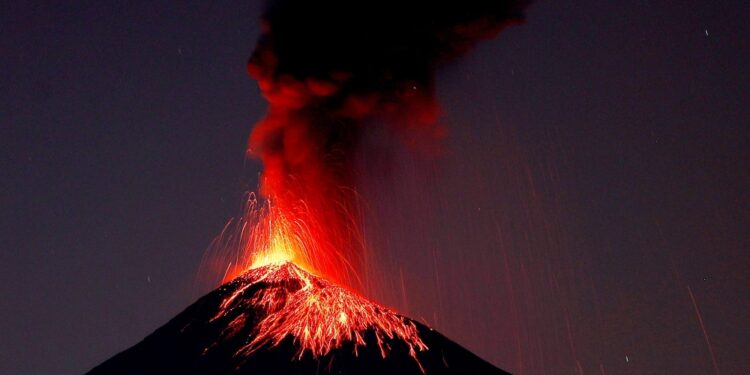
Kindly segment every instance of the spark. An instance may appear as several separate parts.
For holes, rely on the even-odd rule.
[[[696,300],[692,291],[688,284],[687,289],[690,297],[702,332],[709,352],[711,357],[713,367],[715,375],[719,375],[719,372],[713,348],[710,342],[709,337],[707,332],[699,309]]]

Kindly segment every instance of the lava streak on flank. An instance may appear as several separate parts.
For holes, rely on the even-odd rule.
[[[414,323],[390,310],[339,286],[312,275],[290,262],[278,262],[251,269],[231,283],[243,285],[236,289],[223,300],[219,312],[213,320],[229,314],[234,317],[222,335],[227,337],[243,330],[241,326],[254,319],[243,314],[251,306],[255,308],[249,311],[261,310],[261,315],[247,344],[238,350],[236,356],[248,356],[260,349],[278,345],[287,338],[292,338],[297,349],[296,358],[301,359],[307,351],[314,357],[321,357],[345,344],[353,344],[354,352],[366,345],[365,334],[369,332],[374,335],[382,357],[387,357],[389,350],[388,340],[398,340],[408,346],[410,356],[418,363],[417,352],[429,349],[422,340]],[[258,290],[249,294],[250,290]]]
[[[346,374],[369,375],[396,374],[422,375],[507,374],[426,326],[367,300],[347,289],[312,274],[292,262],[278,261],[253,268],[201,298],[139,343],[106,361],[92,370],[88,375],[157,375],[170,374],[193,375],[289,374]]]

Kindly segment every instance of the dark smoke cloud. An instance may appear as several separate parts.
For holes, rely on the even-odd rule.
[[[463,54],[478,40],[491,38],[505,27],[522,20],[526,1],[476,0],[451,1],[367,0],[278,0],[269,3],[264,14],[263,33],[248,64],[249,74],[257,80],[263,95],[269,102],[268,115],[255,126],[250,139],[249,151],[263,160],[264,171],[261,181],[261,192],[285,212],[304,210],[308,220],[325,224],[320,240],[337,252],[358,246],[357,230],[351,226],[351,215],[355,207],[349,188],[353,188],[350,160],[360,134],[377,119],[398,128],[416,131],[426,137],[441,136],[440,128],[435,125],[439,111],[434,92],[435,70],[439,65]]]

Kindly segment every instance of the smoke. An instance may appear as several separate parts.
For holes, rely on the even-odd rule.
[[[255,126],[250,137],[248,151],[264,163],[259,190],[278,211],[292,220],[302,222],[318,243],[309,261],[317,268],[341,276],[340,270],[356,268],[362,246],[359,228],[352,156],[362,133],[375,124],[386,124],[413,136],[437,139],[445,133],[436,121],[440,112],[435,95],[435,71],[440,65],[464,54],[479,40],[493,37],[506,26],[522,21],[526,1],[480,0],[440,1],[350,0],[276,0],[268,4],[263,17],[263,33],[248,64],[248,72],[257,81],[263,96],[269,103],[267,115]],[[332,277],[349,285],[353,284],[350,277]]]

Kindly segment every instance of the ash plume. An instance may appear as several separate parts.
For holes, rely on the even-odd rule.
[[[376,124],[385,124],[420,137],[437,138],[444,132],[435,124],[440,112],[435,93],[435,71],[440,65],[464,54],[479,40],[492,38],[506,26],[522,21],[527,2],[514,0],[410,1],[276,0],[268,3],[263,16],[263,33],[248,64],[249,74],[255,79],[269,105],[267,115],[253,128],[248,147],[249,153],[260,158],[264,165],[260,193],[285,215],[302,220],[305,228],[315,232],[317,254],[307,260],[320,270],[357,268],[357,249],[362,249],[357,223],[357,209],[352,158],[361,134]],[[353,284],[351,277],[328,273],[336,281]]]

